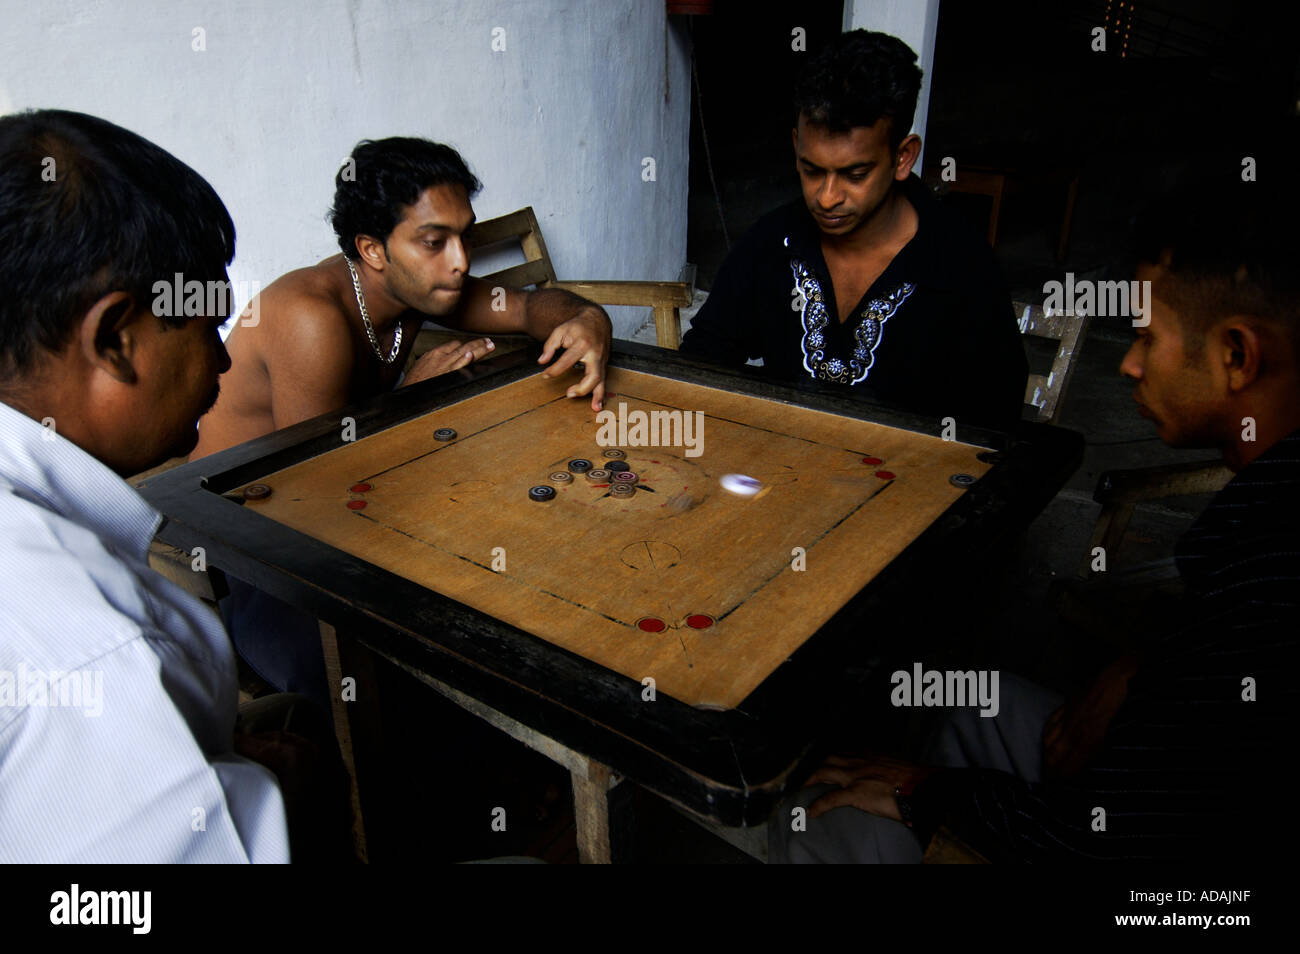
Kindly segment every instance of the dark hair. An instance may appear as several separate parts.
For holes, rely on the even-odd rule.
[[[801,114],[811,123],[826,127],[833,132],[844,132],[854,127],[870,127],[883,117],[889,117],[889,143],[895,151],[911,127],[922,78],[916,55],[901,39],[883,33],[856,30],[837,35],[831,42],[814,54],[794,88],[794,121],[796,126]]]
[[[1217,321],[1235,314],[1251,315],[1283,325],[1300,352],[1300,244],[1297,240],[1293,220],[1297,197],[1294,188],[1284,182],[1276,186],[1241,180],[1240,166],[1233,165],[1215,179],[1196,179],[1170,190],[1151,203],[1134,223],[1135,260],[1164,267],[1153,293],[1176,310],[1182,319],[1190,353],[1195,354],[1204,346],[1205,336]]]
[[[0,117],[0,375],[16,375],[30,368],[39,351],[56,352],[63,348],[86,309],[102,296],[118,289],[130,293],[142,304],[153,300],[153,284],[160,280],[172,281],[175,272],[203,282],[222,279],[235,251],[235,227],[219,196],[202,177],[163,149],[136,134],[97,117],[62,110],[38,110]],[[168,324],[183,325],[184,316],[162,318]]]
[[[482,187],[460,155],[451,147],[419,138],[394,137],[376,141],[364,140],[354,148],[349,162],[336,174],[334,203],[329,217],[343,254],[352,259],[359,257],[354,240],[359,235],[366,235],[386,242],[406,208],[416,203],[424,190],[443,184],[460,184],[471,198]]]

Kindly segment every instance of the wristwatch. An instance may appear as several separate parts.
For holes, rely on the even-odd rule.
[[[894,794],[900,817],[903,823],[909,828],[913,827],[913,814],[911,798],[916,785],[933,773],[934,769],[927,768],[915,772],[895,787]]]

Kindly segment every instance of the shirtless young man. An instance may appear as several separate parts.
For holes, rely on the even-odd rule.
[[[331,221],[343,253],[284,276],[262,291],[226,342],[232,368],[222,376],[219,400],[202,420],[193,460],[394,388],[422,324],[428,318],[476,334],[525,332],[545,343],[539,361],[551,377],[567,374],[581,360],[585,375],[567,390],[570,397],[590,395],[592,410],[602,409],[612,326],[603,309],[565,291],[500,289],[469,275],[468,233],[475,219],[470,200],[480,185],[457,153],[447,146],[410,137],[361,142],[337,177]],[[328,708],[328,694],[317,626],[309,616],[232,578],[222,612],[239,654],[266,680],[278,688],[305,694]],[[489,337],[452,342],[421,356],[401,383],[409,384],[464,367],[494,349]]]
[[[545,343],[539,363],[555,362],[544,372],[552,377],[567,373],[580,360],[586,375],[567,392],[572,397],[590,394],[593,410],[600,410],[604,397],[604,374],[613,330],[604,309],[562,290],[506,290],[495,295],[491,283],[467,276],[471,258],[466,235],[475,219],[470,200],[480,185],[457,153],[447,146],[409,137],[360,142],[338,177],[331,219],[343,253],[282,276],[259,294],[227,340],[232,367],[222,378],[220,399],[200,423],[200,439],[192,457],[198,458],[394,388],[423,322],[429,319],[474,334],[525,332]],[[452,342],[421,356],[402,382],[404,386],[461,368],[494,349],[489,337]]]

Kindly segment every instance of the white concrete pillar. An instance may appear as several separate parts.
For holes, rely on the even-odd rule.
[[[923,74],[912,130],[922,137],[923,150],[914,169],[919,174],[922,167],[930,85],[940,0],[844,0],[843,31],[863,29],[890,34],[901,39],[918,54],[919,65]]]

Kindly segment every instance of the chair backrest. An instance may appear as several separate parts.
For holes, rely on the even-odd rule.
[[[522,250],[525,259],[523,263],[480,277],[484,280],[515,288],[532,286],[565,290],[600,305],[629,306],[645,306],[653,309],[657,341],[660,347],[676,349],[680,340],[680,308],[692,304],[693,286],[684,282],[596,280],[558,281],[532,207],[526,207],[515,212],[474,224],[469,241],[472,252],[508,246]]]
[[[507,287],[521,288],[532,286],[544,287],[557,280],[533,207],[529,206],[505,215],[475,223],[470,233],[470,249],[475,252],[507,245],[521,247],[525,262],[481,277],[485,280],[499,283]]]
[[[1042,307],[1022,302],[1013,302],[1021,333],[1058,341],[1058,348],[1051,368],[1047,375],[1031,373],[1028,378],[1024,403],[1035,407],[1035,419],[1042,422],[1055,423],[1062,407],[1064,394],[1074,370],[1089,319],[1087,315],[1048,314]]]

